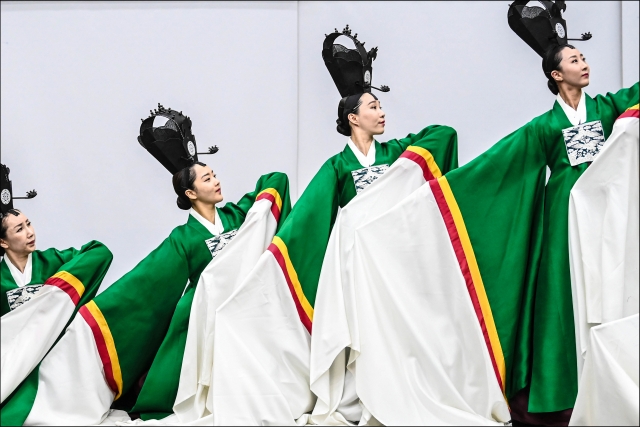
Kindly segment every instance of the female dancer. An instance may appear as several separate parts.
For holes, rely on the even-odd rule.
[[[540,230],[542,243],[539,268],[535,285],[535,299],[533,315],[533,336],[530,383],[514,401],[514,420],[535,424],[542,423],[568,423],[576,397],[578,383],[568,241],[569,194],[574,184],[601,150],[610,134],[615,120],[629,107],[638,102],[638,84],[613,94],[591,98],[583,90],[589,83],[591,69],[581,52],[566,41],[566,25],[559,10],[565,10],[564,2],[547,2],[548,9],[526,7],[526,1],[512,3],[509,13],[509,23],[512,29],[543,58],[542,66],[549,89],[556,97],[554,109],[530,123],[539,133],[551,174],[545,188],[543,221]],[[549,23],[540,31],[531,25],[536,20]],[[520,410],[520,403],[525,402],[528,394],[528,414]],[[527,9],[540,13],[540,18],[528,18]],[[583,39],[591,38],[589,33]]]
[[[400,156],[410,146],[418,146],[430,152],[441,172],[445,173],[457,167],[457,138],[455,130],[447,126],[431,125],[418,132],[401,139],[394,139],[381,144],[373,137],[383,134],[386,116],[377,97],[371,93],[371,87],[372,62],[377,56],[377,47],[366,52],[362,44],[347,26],[342,33],[335,31],[324,39],[322,55],[326,65],[342,97],[338,106],[337,131],[348,138],[346,148],[325,162],[303,193],[287,221],[277,235],[287,252],[301,285],[302,293],[294,295],[295,302],[303,307],[313,307],[320,272],[327,243],[339,209],[346,206],[354,197],[379,178]],[[340,36],[345,36],[354,42],[356,49],[349,49],[333,42]],[[301,313],[301,321],[310,332],[312,322],[309,312]],[[381,91],[388,92],[389,87],[381,86]]]
[[[4,256],[0,262],[1,285],[2,371],[2,404],[28,375],[37,376],[37,366],[56,340],[63,329],[73,318],[81,305],[89,301],[95,296],[112,260],[112,255],[108,248],[98,241],[91,241],[78,250],[74,248],[59,250],[52,248],[42,251],[36,249],[36,235],[34,227],[26,215],[13,207],[12,185],[9,179],[10,169],[2,164],[2,203],[0,237],[0,254]],[[25,198],[34,198],[37,192],[31,190]]]

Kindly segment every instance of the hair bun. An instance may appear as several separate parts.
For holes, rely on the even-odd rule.
[[[336,128],[337,132],[345,136],[351,136],[351,127],[347,125],[345,127],[341,119],[336,119],[337,126]]]
[[[559,89],[556,82],[553,78],[549,78],[547,84],[547,85],[549,89],[554,95],[558,95],[559,91]]]
[[[177,197],[177,205],[180,209],[184,210],[188,210],[192,207],[191,202],[187,199],[186,201],[184,197],[183,199],[181,196]]]

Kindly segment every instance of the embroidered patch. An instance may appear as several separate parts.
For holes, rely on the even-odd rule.
[[[214,259],[218,253],[236,236],[238,230],[233,230],[215,237],[205,240],[205,242],[211,253]]]
[[[388,163],[383,165],[373,166],[356,170],[351,172],[352,173],[357,195],[386,172],[389,167]]]
[[[43,284],[39,284],[35,285],[31,285],[12,289],[6,292],[10,310],[13,310],[32,299],[38,292],[42,288]]]
[[[569,160],[572,167],[582,163],[593,161],[604,146],[605,140],[601,120],[586,123],[576,126],[568,128],[562,130]]]

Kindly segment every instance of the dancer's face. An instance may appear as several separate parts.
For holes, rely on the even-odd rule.
[[[553,71],[551,74],[554,79],[560,84],[562,83],[566,85],[579,88],[583,88],[589,85],[590,68],[581,52],[577,49],[566,47],[561,51],[562,55],[562,60],[560,63],[560,71]]]
[[[207,204],[211,204],[215,205],[223,200],[220,182],[209,166],[201,166],[196,163],[193,167],[196,177],[194,183],[195,190],[187,190],[186,194],[192,201],[197,200]]]
[[[13,253],[17,255],[27,255],[36,250],[36,238],[35,231],[29,219],[22,213],[17,216],[9,214],[2,219],[2,226],[6,228],[6,233],[4,237],[0,239],[0,245],[5,251]]]
[[[380,105],[380,101],[375,99],[370,93],[364,93],[360,99],[361,103],[357,114],[351,113],[348,117],[352,125],[359,127],[363,131],[371,135],[379,135],[384,133],[385,121],[385,114]]]

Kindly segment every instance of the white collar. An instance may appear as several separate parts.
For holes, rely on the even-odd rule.
[[[581,96],[576,110],[575,110],[565,102],[559,94],[557,96],[557,101],[562,108],[565,114],[570,122],[574,126],[585,123],[587,120],[587,115],[585,99],[585,92],[581,90]]]
[[[209,232],[215,236],[222,234],[224,228],[220,219],[217,208],[215,208],[215,224],[211,222],[205,218],[192,208],[189,211],[190,215],[191,215],[203,225]]]
[[[27,262],[24,269],[24,272],[20,272],[20,271],[17,267],[13,265],[8,256],[3,257],[7,265],[12,276],[18,287],[22,287],[30,283],[32,278],[32,256],[31,252],[28,256]]]
[[[347,143],[359,162],[363,167],[368,167],[372,166],[375,162],[375,156],[376,152],[375,143],[375,139],[372,143],[366,156],[361,152],[352,140],[350,136]]]

